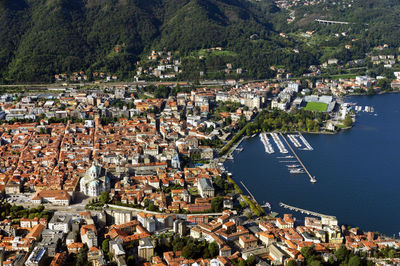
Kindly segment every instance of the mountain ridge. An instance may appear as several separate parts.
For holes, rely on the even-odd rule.
[[[2,0],[0,10],[0,23],[8,26],[0,30],[0,42],[7,44],[0,51],[0,78],[4,81],[50,81],[54,74],[82,70],[117,72],[123,76],[130,77],[135,67],[135,62],[152,49],[167,49],[187,53],[194,50],[216,46],[225,46],[230,43],[237,42],[236,38],[242,34],[244,40],[254,33],[271,30],[250,3],[244,0],[227,1],[223,0],[150,0],[146,1],[132,0]],[[116,45],[123,47],[121,53],[109,57],[109,55]]]

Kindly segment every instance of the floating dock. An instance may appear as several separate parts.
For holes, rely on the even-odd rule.
[[[299,131],[299,136],[302,141],[306,147],[305,149],[304,147],[304,150],[308,150],[312,151],[313,149],[312,147],[300,132]]]
[[[279,152],[285,154],[288,153],[288,151],[283,144],[278,135],[279,134],[272,132],[274,133],[270,133],[270,134],[272,137],[274,141],[278,147],[278,149],[281,151]]]
[[[289,139],[293,144],[296,148],[300,148],[302,146],[298,140],[297,137],[299,137],[299,135],[295,136],[297,135],[288,134],[290,135],[287,135]]]
[[[274,150],[272,146],[269,141],[267,134],[264,132],[260,134],[260,138],[265,148],[266,153],[272,154],[273,152],[274,154]]]

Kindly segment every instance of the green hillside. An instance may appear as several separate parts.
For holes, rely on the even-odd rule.
[[[195,49],[212,47],[217,45],[225,46],[238,40],[238,38],[248,39],[251,34],[269,31],[264,19],[249,2],[241,0],[232,1],[214,0],[107,0],[2,0],[0,8],[0,22],[3,26],[0,31],[0,78],[3,82],[28,81],[50,81],[54,73],[58,73],[84,70],[116,73],[123,77],[130,77],[135,68],[134,64],[139,58],[152,49],[169,49],[186,54]],[[116,45],[122,48],[118,54],[111,53]]]
[[[289,11],[276,7],[272,0],[253,1],[243,0],[0,0],[0,83],[27,82],[44,82],[53,81],[54,73],[69,73],[81,70],[91,72],[98,71],[115,74],[124,79],[133,78],[137,61],[147,57],[152,49],[174,51],[183,61],[184,71],[180,77],[184,79],[198,79],[199,71],[219,69],[230,62],[234,68],[241,68],[245,70],[239,78],[266,78],[274,76],[271,66],[281,66],[294,75],[304,73],[311,64],[319,64],[327,58],[335,57],[343,61],[361,57],[376,45],[382,45],[385,41],[392,46],[398,46],[400,30],[397,20],[400,4],[393,0],[384,0],[352,1],[352,8],[345,8],[330,1],[324,2],[320,5],[305,7],[293,7],[297,19],[289,25],[286,21]],[[340,26],[324,27],[312,21],[317,16],[330,19],[334,18],[355,22],[350,27]],[[229,53],[214,54],[202,60],[192,55],[210,47],[223,46]],[[314,39],[304,40],[294,37],[307,30],[314,30],[318,33]],[[341,47],[353,36],[356,40],[349,51]],[[346,31],[348,37],[332,38],[332,33]],[[288,38],[283,38],[278,35],[281,31],[294,34]],[[207,77],[221,78],[220,73],[213,75],[212,70]],[[117,46],[119,51],[115,52]]]

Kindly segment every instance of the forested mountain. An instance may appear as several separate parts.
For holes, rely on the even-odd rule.
[[[118,72],[126,75],[135,68],[134,64],[143,53],[155,48],[164,48],[185,53],[202,47],[225,46],[241,39],[248,40],[251,34],[267,35],[270,29],[263,14],[247,1],[240,0],[75,0],[0,0],[0,7],[0,68],[1,78],[13,81],[46,81],[55,73],[83,70]],[[119,53],[113,52],[118,45]]]
[[[332,54],[345,60],[360,57],[374,45],[380,45],[387,40],[392,47],[398,45],[400,30],[397,20],[400,4],[397,0],[352,0],[350,9],[348,4],[349,0],[333,1],[321,1],[322,5],[308,6],[302,5],[292,8],[295,12],[296,18],[293,23],[287,24],[286,19],[290,10],[280,9],[270,0],[251,1],[247,0],[0,0],[0,83],[52,81],[53,74],[83,70],[88,72],[99,71],[116,74],[126,80],[134,76],[136,62],[146,57],[153,49],[160,50],[164,49],[179,54],[187,70],[181,78],[195,79],[205,65],[223,65],[227,62],[246,70],[241,77],[248,78],[264,78],[273,76],[270,66],[281,66],[294,74],[304,72],[309,65],[321,63],[320,59],[325,60],[330,54],[325,54],[324,43],[313,44],[301,42],[295,38],[281,38],[278,32],[296,32],[310,30],[315,30],[327,35],[341,31],[345,31],[355,36],[359,43],[354,43],[352,50],[338,50]],[[198,49],[222,46],[233,54],[227,58],[215,57],[199,60],[192,53]],[[316,18],[333,18],[353,22],[352,26],[335,27],[324,27],[312,21]],[[339,38],[335,40],[329,39],[327,45],[343,41]]]

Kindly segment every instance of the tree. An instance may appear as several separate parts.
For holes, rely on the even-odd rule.
[[[224,188],[224,181],[221,176],[216,176],[214,180],[214,183],[215,185],[218,189],[223,190]]]
[[[347,260],[348,256],[350,255],[350,251],[343,245],[340,247],[335,251],[335,255],[337,259],[341,262],[345,262],[343,261]]]
[[[240,260],[238,264],[238,266],[246,266],[246,261],[244,260]]]
[[[304,247],[301,249],[301,253],[305,258],[306,259],[310,258],[314,255],[315,251],[313,247]]]
[[[135,265],[135,257],[133,255],[129,255],[131,256],[128,256],[127,261],[127,265],[132,266],[130,265]]]
[[[246,265],[251,266],[252,266],[256,265],[257,261],[256,256],[252,255],[246,260]]]
[[[211,200],[212,211],[214,212],[218,212],[222,211],[223,205],[223,198],[219,196],[220,197],[216,197]]]
[[[105,204],[109,202],[109,193],[107,192],[102,192],[99,197],[100,202],[103,204]]]
[[[359,258],[356,254],[355,256],[352,256],[349,260],[349,261],[348,265],[351,266],[359,266],[361,265],[361,261],[360,256]]]
[[[292,260],[289,261],[287,265],[288,266],[297,266],[297,265],[296,261],[292,259]]]
[[[37,212],[41,212],[46,208],[42,205],[40,205],[36,208],[37,210]]]
[[[389,90],[391,89],[391,85],[388,79],[386,78],[382,79],[379,79],[377,82],[377,86],[381,88],[383,90]]]
[[[322,263],[318,260],[313,260],[309,263],[308,264],[308,265],[313,266],[322,266]]]
[[[369,88],[367,91],[367,95],[374,95],[376,92],[373,88]]]
[[[78,266],[84,266],[88,265],[87,257],[88,251],[88,247],[85,243],[84,245],[79,251],[77,255],[77,259],[76,264]]]
[[[177,251],[182,250],[185,246],[186,245],[185,240],[184,238],[177,238],[172,241],[173,250],[174,252]]]
[[[182,256],[185,258],[192,258],[193,256],[194,250],[192,245],[185,245],[187,246],[183,247],[182,252]]]
[[[349,127],[351,127],[353,123],[353,121],[350,115],[349,114],[347,115],[346,116],[343,122],[344,126]]]
[[[156,207],[152,201],[150,203],[149,201],[148,208],[146,208],[150,211],[158,211],[159,210],[157,206]]]
[[[213,258],[217,256],[218,254],[218,244],[214,241],[212,242],[208,245],[208,249],[210,257]]]
[[[102,243],[102,249],[105,255],[106,254],[107,254],[109,250],[109,241],[111,240],[107,239],[104,239]]]
[[[397,257],[397,253],[395,249],[391,248],[388,253],[388,257],[391,258],[396,258]]]

